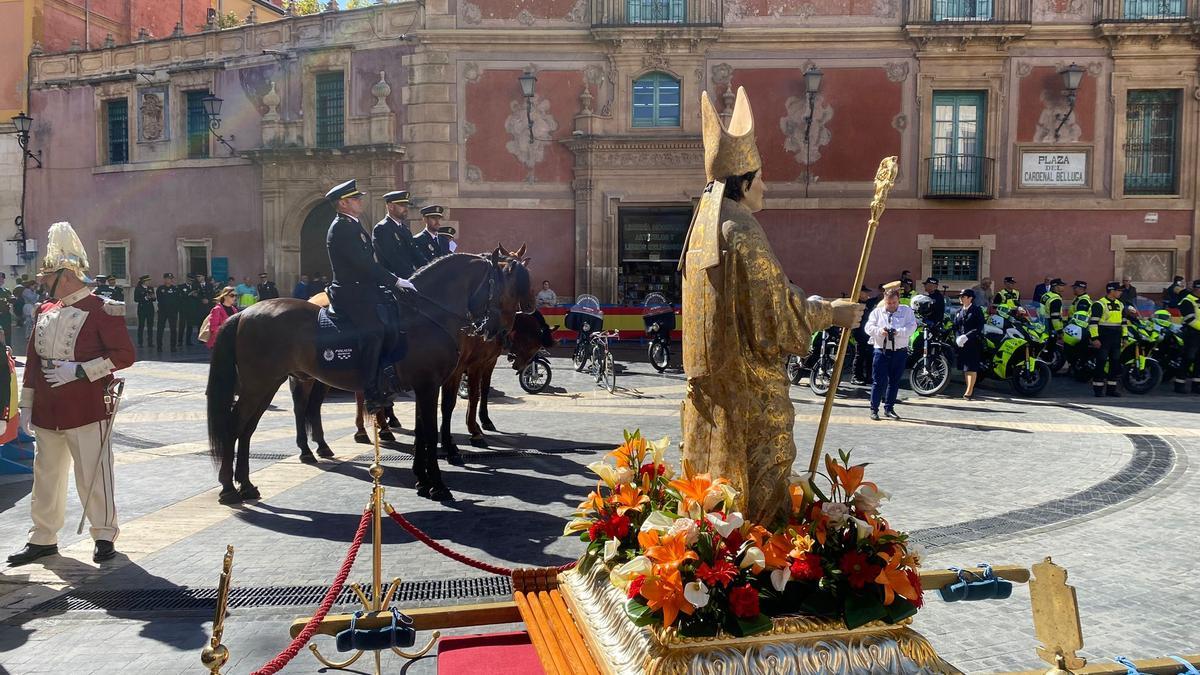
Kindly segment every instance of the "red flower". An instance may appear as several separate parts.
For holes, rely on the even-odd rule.
[[[745,541],[740,529],[734,529],[724,540],[726,548],[731,551],[737,551],[740,546]]]
[[[640,475],[655,478],[664,474],[666,469],[665,465],[657,465],[652,462],[648,462],[640,467],[639,472]]]
[[[633,579],[627,592],[627,597],[631,599],[639,595],[646,580],[645,575],[640,575],[634,579]]]
[[[907,569],[906,574],[910,584],[916,592],[916,596],[912,601],[917,608],[921,608],[923,605],[923,597],[920,577],[918,573],[912,569]]]
[[[588,530],[589,540],[594,541],[597,539],[601,532],[605,521],[595,521],[589,526]]]
[[[844,553],[839,562],[839,568],[846,576],[851,587],[857,589],[863,588],[865,584],[874,580],[882,569],[881,566],[869,564],[866,554],[854,551]]]
[[[805,553],[793,561],[790,568],[792,577],[802,581],[816,581],[822,578],[824,573],[820,557],[811,553]]]
[[[630,519],[625,515],[615,515],[606,520],[603,528],[605,532],[610,538],[617,539],[623,539],[629,532],[631,524]]]
[[[704,582],[710,587],[714,587],[718,585],[727,586],[737,576],[738,572],[737,568],[724,558],[718,558],[711,567],[706,563],[702,563],[695,571],[696,576]]]
[[[757,617],[760,612],[758,592],[748,585],[742,585],[733,588],[729,594],[729,601],[731,609],[736,617],[746,619]]]

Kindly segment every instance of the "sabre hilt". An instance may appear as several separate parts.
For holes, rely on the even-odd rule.
[[[125,382],[124,378],[116,378],[114,377],[105,390],[104,401],[107,413],[109,417],[114,416],[121,397],[122,399]]]

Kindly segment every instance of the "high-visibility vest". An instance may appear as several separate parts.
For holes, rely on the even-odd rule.
[[[1074,299],[1072,309],[1072,313],[1083,312],[1089,312],[1093,300],[1086,294],[1082,294]]]
[[[1052,291],[1047,291],[1040,300],[1041,304],[1038,311],[1040,316],[1044,319],[1049,319],[1050,315],[1049,306],[1055,300],[1061,300],[1061,296],[1059,294]]]
[[[1092,306],[1089,329],[1089,333],[1092,338],[1096,338],[1099,334],[1099,327],[1120,328],[1124,322],[1124,304],[1119,300],[1110,300],[1105,296],[1094,301]]]
[[[1195,294],[1190,293],[1179,300],[1178,307],[1183,318],[1184,324],[1187,328],[1200,331],[1200,299]]]
[[[1000,303],[1011,307],[1015,307],[1019,305],[1020,291],[1016,289],[1002,289],[997,292],[1000,299]]]

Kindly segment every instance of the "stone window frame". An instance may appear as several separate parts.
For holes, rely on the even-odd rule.
[[[108,131],[107,102],[125,99],[127,114],[127,158],[125,164],[137,163],[139,154],[136,140],[139,132],[137,121],[135,83],[131,81],[116,81],[101,84],[93,89],[93,95],[96,135],[96,141],[94,150],[96,167],[119,166],[110,163],[108,156]]]
[[[187,247],[205,247],[206,251],[206,266],[208,271],[207,275],[211,275],[212,269],[212,256],[213,239],[210,237],[179,237],[176,239],[179,275],[186,281],[186,276],[189,272],[188,267],[188,257],[186,251]]]
[[[1112,72],[1110,98],[1114,123],[1112,131],[1110,177],[1112,198],[1122,200],[1145,200],[1167,202],[1191,199],[1194,192],[1197,134],[1194,124],[1188,122],[1196,112],[1197,98],[1191,94],[1196,91],[1197,77],[1193,59],[1185,66],[1175,67],[1177,62],[1160,62],[1145,66],[1135,65],[1127,71]],[[1179,118],[1182,122],[1178,138],[1179,156],[1178,160],[1177,193],[1169,195],[1126,195],[1124,191],[1125,153],[1121,150],[1127,141],[1125,121],[1129,91],[1140,89],[1181,89]]]
[[[100,265],[101,274],[107,275],[111,275],[111,271],[107,265],[106,249],[124,249],[126,273],[126,277],[118,277],[118,285],[123,286],[129,286],[132,276],[131,239],[124,239],[122,240],[99,240],[97,245],[98,247],[98,258]]]
[[[1114,280],[1119,280],[1124,276],[1125,259],[1126,253],[1134,251],[1174,251],[1174,270],[1169,276],[1184,275],[1192,245],[1192,238],[1188,235],[1177,235],[1172,239],[1131,239],[1126,235],[1111,235],[1110,246],[1114,256]],[[1130,279],[1135,287],[1141,286],[1143,292],[1158,293],[1162,288],[1154,288],[1160,281]]]
[[[978,285],[983,278],[991,277],[991,255],[996,247],[996,234],[984,234],[975,239],[940,239],[931,234],[917,234],[917,247],[921,255],[921,278],[927,278],[932,276],[932,265],[933,251],[949,249],[954,250],[974,250],[979,251],[979,278],[972,280],[957,280],[955,284],[968,284],[972,286]]]
[[[623,126],[629,134],[660,135],[665,133],[684,131],[686,126],[685,122],[690,111],[686,90],[686,79],[673,68],[665,64],[649,67],[643,66],[633,71],[624,79],[625,87],[621,94],[621,115],[623,119]],[[679,83],[680,91],[679,116],[679,125],[673,127],[663,126],[634,126],[633,113],[633,89],[635,81],[654,73],[660,73],[675,79]]]
[[[683,95],[684,89],[684,83],[683,79],[666,68],[653,68],[637,74],[630,80],[629,101],[629,126],[631,130],[637,131],[649,129],[654,130],[679,130],[683,129],[684,109]],[[635,123],[633,94],[635,87],[640,80],[655,75],[665,76],[675,81],[679,88],[679,99],[677,123],[673,125],[667,125],[653,124],[640,126]],[[659,117],[659,105],[655,103],[653,120],[657,121]],[[656,87],[656,101],[657,99],[657,85]]]
[[[302,55],[302,110],[308,114],[303,114],[303,135],[304,147],[317,148],[317,102],[316,81],[318,75],[341,71],[343,79],[343,148],[354,143],[350,128],[352,92],[350,77],[352,71],[351,48],[328,49]]]
[[[1004,72],[996,71],[977,75],[946,75],[933,72],[919,74],[917,82],[917,102],[919,118],[915,139],[917,151],[916,156],[917,166],[916,197],[923,200],[929,188],[929,173],[926,169],[926,159],[932,155],[933,141],[933,98],[935,92],[970,91],[985,91],[985,133],[981,156],[992,158],[994,162],[989,184],[982,187],[996,197],[1002,196],[1005,173],[1002,168],[1006,159],[1000,133],[1008,105]],[[981,255],[981,274],[988,276],[982,270],[982,259]]]
[[[208,156],[203,158],[188,158],[188,128],[187,93],[195,91],[203,91],[215,95],[216,87],[216,71],[211,69],[177,73],[172,76],[169,94],[177,104],[171,107],[170,111],[173,136],[171,156],[176,160],[205,161],[218,158],[213,145],[214,140],[212,134],[208,134]]]

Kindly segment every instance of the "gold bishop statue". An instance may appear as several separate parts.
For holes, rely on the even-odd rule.
[[[784,367],[787,354],[803,355],[808,351],[811,334],[835,324],[848,328],[858,326],[863,306],[849,301],[806,301],[804,292],[788,280],[754,214],[762,208],[765,189],[750,105],[744,89],[739,87],[728,129],[723,124],[706,91],[701,98],[705,168],[708,183],[691,224],[680,265],[683,275],[683,357],[688,389],[682,407],[682,455],[694,471],[727,478],[740,490],[740,510],[749,521],[770,524],[789,504],[787,488],[796,454],[793,432],[795,415]]]

